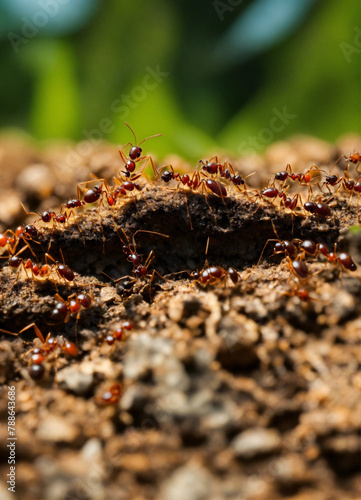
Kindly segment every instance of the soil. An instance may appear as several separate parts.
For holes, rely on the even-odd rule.
[[[308,169],[314,163],[328,172],[337,159],[354,145],[361,151],[361,138],[343,137],[335,146],[304,136],[270,146],[264,155],[232,161],[232,165],[244,175],[256,171],[247,181],[248,193],[231,185],[225,198],[144,179],[142,192],[132,192],[110,209],[106,204],[76,211],[66,224],[34,222],[38,215],[25,216],[20,201],[30,213],[59,208],[63,202],[76,196],[76,183],[85,181],[90,172],[110,181],[121,166],[114,146],[105,144],[80,155],[81,145],[53,145],[41,150],[19,138],[0,138],[0,166],[3,177],[0,231],[33,222],[38,232],[19,256],[43,263],[47,252],[49,265],[65,263],[76,273],[73,281],[67,281],[54,270],[48,278],[31,278],[20,265],[18,272],[10,268],[4,251],[0,273],[0,328],[15,333],[34,323],[46,338],[49,332],[62,345],[67,339],[78,345],[78,355],[69,357],[60,347],[46,356],[44,376],[38,381],[30,377],[30,350],[43,344],[31,327],[19,335],[2,334],[0,348],[0,403],[1,469],[0,498],[28,500],[171,500],[360,500],[361,344],[361,232],[358,225],[358,199],[340,189],[334,196],[325,194],[333,214],[325,219],[251,196],[289,162],[295,172]],[[273,254],[274,240],[304,240],[308,238],[351,255],[358,267],[353,273],[321,257],[306,258],[310,278],[300,283],[289,259]],[[16,386],[16,494],[8,492],[7,397],[8,387]],[[57,324],[52,315],[60,295],[65,302],[84,292],[91,296],[91,306]],[[191,274],[218,265],[223,275],[213,283],[204,285]],[[142,258],[147,268],[146,276],[135,278],[124,247]],[[134,325],[110,346],[104,339],[127,321]],[[308,188],[293,182],[288,193],[307,195]],[[332,171],[342,176],[347,163],[341,160]],[[237,270],[239,278],[235,285],[229,277],[229,267]],[[306,288],[311,298],[303,301],[299,290]],[[360,175],[352,164],[348,174],[355,179]],[[110,398],[110,390],[121,392]],[[320,188],[313,186],[315,199]]]

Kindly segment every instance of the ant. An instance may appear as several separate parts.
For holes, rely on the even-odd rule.
[[[121,384],[118,383],[114,383],[107,391],[103,392],[101,396],[96,396],[95,400],[98,404],[103,405],[112,405],[116,404],[119,400],[122,394],[122,388]]]
[[[316,214],[318,217],[322,217],[322,218],[330,216],[332,212],[330,208],[327,204],[319,202],[318,202],[306,201],[303,206],[304,210],[312,214]]]
[[[308,281],[309,275],[309,270],[308,266],[304,261],[300,260],[291,260],[291,258],[287,256],[286,258],[288,262],[290,270],[294,273],[301,283],[304,283]]]
[[[48,253],[44,254],[46,259],[51,259],[55,264],[54,269],[46,263],[41,265],[33,262],[30,258],[25,260],[19,256],[27,247],[23,247],[18,253],[10,258],[8,264],[13,269],[17,269],[17,275],[14,282],[12,287],[14,286],[18,278],[21,267],[22,267],[28,279],[29,278],[28,271],[30,271],[32,279],[50,278],[55,269],[55,271],[58,277],[65,280],[65,282],[70,282],[74,281],[75,274],[70,267],[64,264],[59,264],[59,262],[54,260]]]
[[[255,171],[249,174],[243,178],[240,174],[236,174],[231,164],[225,161],[224,164],[218,163],[218,159],[217,156],[213,156],[208,162],[203,160],[198,161],[203,165],[201,170],[211,175],[216,175],[217,173],[220,177],[230,181],[240,192],[242,190],[238,187],[242,185],[244,188],[244,192],[247,196],[247,190],[245,180],[249,177],[255,174]],[[211,161],[215,159],[217,161]]]
[[[8,259],[8,264],[10,268],[17,271],[16,277],[12,286],[10,290],[14,287],[18,279],[21,268],[23,269],[25,273],[27,278],[29,279],[28,271],[30,271],[32,279],[39,278],[43,278],[49,276],[51,272],[50,268],[47,264],[41,265],[35,263],[30,259],[25,260],[19,255],[29,248],[28,246],[24,246],[20,251],[13,255]],[[15,251],[16,247],[9,247],[10,253],[12,253]]]
[[[54,298],[58,301],[51,313],[51,319],[56,323],[67,323],[72,315],[76,315],[76,321],[77,323],[80,316],[80,314],[83,309],[89,309],[92,304],[92,297],[88,294],[82,293],[78,295],[75,293],[70,295],[67,300],[63,299],[59,294],[55,294]]]
[[[233,283],[233,284],[237,284],[239,278],[239,274],[235,269],[231,267],[227,270],[221,267],[217,266],[209,266],[204,269],[200,272],[196,271],[191,274],[191,277],[199,283],[204,286],[209,285],[213,285],[219,282],[225,281],[228,275]]]
[[[97,178],[94,174],[90,174],[89,178],[90,177],[94,177],[86,181],[82,182],[77,185],[77,192],[78,200],[75,201],[80,201],[82,196],[81,189],[82,186],[86,186],[90,183],[96,181],[100,181],[100,185],[95,185],[91,188],[87,189],[83,195],[83,205],[88,204],[93,204],[101,200],[104,195],[108,190],[108,186],[105,180]],[[105,189],[102,188],[105,187]]]
[[[48,251],[50,250],[54,229],[57,224],[63,225],[68,222],[70,217],[76,215],[72,209],[69,213],[62,213],[63,204],[61,208],[61,213],[57,214],[52,210],[47,210],[41,213],[28,212],[22,202],[21,204],[23,209],[27,215],[38,215],[41,217],[33,222],[35,223],[41,220],[41,221],[46,224],[52,221],[53,225],[50,240],[48,247]],[[80,228],[77,222],[76,223],[79,231],[82,234],[84,245],[85,243],[84,237]],[[83,201],[79,203],[84,203]]]
[[[98,179],[95,175],[91,173],[86,181],[82,182],[77,185],[77,200],[71,200],[70,203],[71,205],[74,201],[78,208],[87,204],[93,204],[99,202],[97,212],[99,219],[102,234],[103,244],[103,253],[105,253],[105,239],[101,216],[100,216],[99,212],[100,208],[103,204],[104,200],[104,196],[108,196],[110,189],[105,179]],[[82,186],[86,186],[90,183],[95,181],[99,182],[99,185],[97,184],[87,190],[83,195],[83,200],[81,200],[82,195],[81,190]]]
[[[360,172],[358,168],[360,163],[361,163],[361,153],[356,152],[351,155],[347,157],[346,155],[341,155],[338,159],[334,164],[332,168],[343,158],[348,162],[350,162],[356,165],[356,171],[359,172]]]
[[[171,165],[166,165],[160,169],[158,173],[163,169],[168,166],[172,169],[164,171],[161,177],[162,180],[167,183],[173,180],[178,180],[179,182],[177,189],[180,183],[190,188],[195,191],[205,184],[205,187],[211,191],[215,195],[222,198],[227,197],[228,194],[225,186],[220,182],[213,179],[201,179],[199,172],[194,172],[191,178],[188,174],[183,174],[182,176],[178,173],[176,173]]]
[[[277,180],[281,182],[281,188],[282,190],[287,179],[290,179],[294,181],[298,181],[301,186],[308,186],[311,193],[312,189],[311,181],[321,177],[321,172],[325,172],[317,167],[316,165],[312,165],[305,173],[294,173],[290,164],[287,164],[285,171],[281,171],[276,173],[273,180]],[[319,184],[316,182],[320,188]]]
[[[324,245],[321,251],[319,248],[320,253],[326,258],[328,262],[338,265],[340,270],[340,275],[342,272],[342,266],[346,270],[353,272],[357,270],[357,266],[350,255],[348,253],[344,252],[337,254],[336,251],[337,245],[335,242],[334,246],[334,250],[330,253],[329,249]]]
[[[107,201],[109,206],[114,206],[119,196],[126,196],[130,192],[135,190],[139,191],[143,190],[139,183],[135,182],[142,174],[141,173],[133,176],[128,180],[122,181],[123,180],[113,177],[114,183],[113,190],[110,190],[110,192],[107,196]]]
[[[126,126],[130,129],[134,137],[135,145],[128,143],[123,146],[119,149],[119,153],[125,165],[125,172],[121,172],[127,177],[130,177],[131,173],[135,171],[137,163],[146,160],[146,162],[142,170],[143,171],[148,161],[150,161],[156,180],[158,173],[155,167],[152,159],[150,155],[142,156],[143,149],[139,146],[144,142],[152,138],[162,136],[159,134],[153,135],[144,139],[138,144],[136,136],[133,130],[128,123],[124,122]],[[128,154],[130,158],[127,158],[123,152],[123,149],[129,145],[131,146],[130,150]]]
[[[20,226],[17,227],[15,231],[15,240],[17,237],[18,241],[22,241],[34,256],[35,256],[35,254],[31,248],[30,244],[29,246],[29,241],[33,242],[37,244],[41,243],[35,239],[39,234],[38,230],[37,229],[34,225],[30,224],[29,224],[24,227]]]
[[[203,268],[200,272],[196,271],[189,273],[186,271],[195,281],[203,286],[211,285],[211,286],[217,283],[222,282],[226,283],[226,280],[229,275],[229,277],[235,286],[238,282],[239,278],[239,274],[233,267],[229,267],[227,270],[219,266],[210,266],[207,259],[209,246],[209,242],[210,238],[208,237],[206,246],[205,255],[205,264]]]
[[[61,206],[61,208],[60,212],[63,213],[63,207],[68,210],[76,209],[81,208],[85,205],[85,201],[78,199],[72,199],[70,200]]]
[[[228,195],[226,187],[220,182],[214,179],[201,179],[198,171],[194,172],[191,178],[188,174],[179,175],[181,174],[176,173],[171,165],[170,165],[162,166],[158,173],[165,168],[169,166],[171,170],[165,170],[160,178],[167,183],[173,180],[179,180],[178,184],[175,190],[175,193],[179,188],[180,183],[196,192],[201,187],[201,192],[204,193],[208,207],[213,214],[213,211],[208,202],[207,191],[205,193],[203,189],[207,189],[218,197],[222,198],[223,203],[226,208],[226,204],[224,200]],[[193,229],[192,221],[189,213],[187,197],[186,193],[183,191],[185,198],[187,207],[187,211],[191,229]]]
[[[60,336],[56,338],[51,336],[50,332],[45,339],[40,330],[35,323],[31,323],[17,333],[15,333],[0,329],[1,332],[16,336],[31,328],[34,328],[35,333],[42,343],[42,346],[33,348],[26,352],[24,356],[25,357],[31,354],[28,365],[28,372],[31,378],[35,380],[41,380],[43,377],[45,372],[45,368],[43,364],[48,355],[56,351],[55,362],[55,367],[59,354],[59,350],[69,356],[75,357],[78,353],[78,349],[76,345]]]
[[[120,326],[110,333],[106,335],[100,347],[101,348],[104,343],[106,343],[110,346],[114,346],[116,342],[121,342],[125,340],[126,338],[126,331],[131,331],[134,327],[133,323],[129,321],[123,321]]]
[[[257,198],[261,198],[266,197],[266,199],[273,199],[271,205],[273,205],[278,196],[281,200],[281,205],[289,209],[293,212],[298,207],[298,203],[302,201],[301,195],[297,192],[292,198],[287,196],[287,192],[289,188],[289,185],[284,189],[278,190],[275,186],[269,187],[257,192],[253,197]]]
[[[19,239],[17,235],[12,230],[8,229],[3,233],[0,233],[0,248],[5,250],[2,251],[3,254],[6,250],[9,254],[13,255],[19,242]]]
[[[125,276],[115,280],[104,272],[102,273],[109,278],[115,283],[117,283],[125,279],[130,278],[127,282],[127,288],[131,288],[131,285],[135,283],[138,279],[145,278],[149,274],[148,267],[155,257],[153,249],[149,254],[145,262],[143,262],[143,256],[138,254],[135,242],[135,237],[137,233],[146,233],[159,235],[168,238],[169,236],[161,233],[145,230],[137,230],[132,237],[132,245],[128,241],[128,237],[122,228],[120,228],[128,242],[124,242],[124,241],[119,234],[117,226],[116,230],[122,244],[122,251],[126,256],[128,261],[133,265],[132,276]],[[152,283],[156,274],[165,281],[167,281],[155,268],[150,275],[150,284]]]
[[[311,297],[308,290],[306,288],[302,287],[296,286],[289,292],[285,292],[285,295],[294,296],[298,297],[302,302],[309,302],[309,301],[311,298]],[[318,299],[314,299],[313,297],[313,300],[317,300]]]
[[[65,280],[70,282],[74,281],[75,275],[74,271],[68,266],[65,263],[63,254],[61,248],[60,251],[62,257],[63,263],[61,264],[57,261],[50,255],[47,253],[45,253],[45,258],[47,259],[51,259],[55,264],[55,270],[58,276],[59,276]]]

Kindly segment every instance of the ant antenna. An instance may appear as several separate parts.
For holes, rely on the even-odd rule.
[[[139,144],[137,143],[137,139],[135,134],[133,130],[128,123],[124,121],[125,125],[130,129],[134,137],[135,141],[135,145],[138,145],[138,146],[144,142],[152,138],[158,137],[162,135],[163,134],[156,134],[148,137],[142,140]]]
[[[135,140],[135,144],[137,144],[137,139],[135,134],[133,130],[128,123],[124,121],[125,125],[129,128],[133,135]]]
[[[139,145],[148,140],[152,138],[158,137],[163,135],[161,134],[156,134],[151,136],[150,136],[142,140],[139,144]]]

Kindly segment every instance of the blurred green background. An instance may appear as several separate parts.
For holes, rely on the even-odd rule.
[[[161,0],[135,2],[90,0],[0,0],[1,107],[0,128],[21,128],[39,140],[58,138],[105,140],[121,144],[133,140],[124,120],[133,127],[139,139],[161,132],[164,137],[153,140],[150,149],[161,156],[176,152],[193,162],[210,150],[217,152],[226,150],[233,154],[260,152],[272,142],[297,133],[309,134],[332,141],[345,132],[361,132],[361,1],[351,0],[343,3],[338,0],[184,0],[180,2]]]

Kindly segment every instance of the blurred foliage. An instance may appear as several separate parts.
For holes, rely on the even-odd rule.
[[[299,0],[229,0],[168,2],[164,0],[129,2],[82,2],[78,24],[69,22],[72,2],[57,5],[65,20],[63,33],[55,15],[50,15],[45,27],[33,28],[33,36],[24,36],[24,28],[29,34],[34,16],[39,15],[39,4],[33,14],[21,15],[21,1],[0,0],[0,53],[2,62],[0,127],[21,127],[39,139],[66,137],[76,140],[92,137],[123,143],[134,140],[122,121],[127,121],[136,132],[138,140],[158,132],[164,137],[152,140],[150,149],[162,156],[175,152],[193,161],[206,154],[224,149],[237,154],[249,151],[259,152],[270,143],[296,133],[311,134],[332,141],[345,132],[361,130],[361,37],[354,29],[361,28],[361,1],[348,0],[347,7],[337,0],[305,0],[301,9]],[[276,118],[284,110],[293,117],[274,125]],[[43,0],[44,5],[56,4],[57,0]]]

